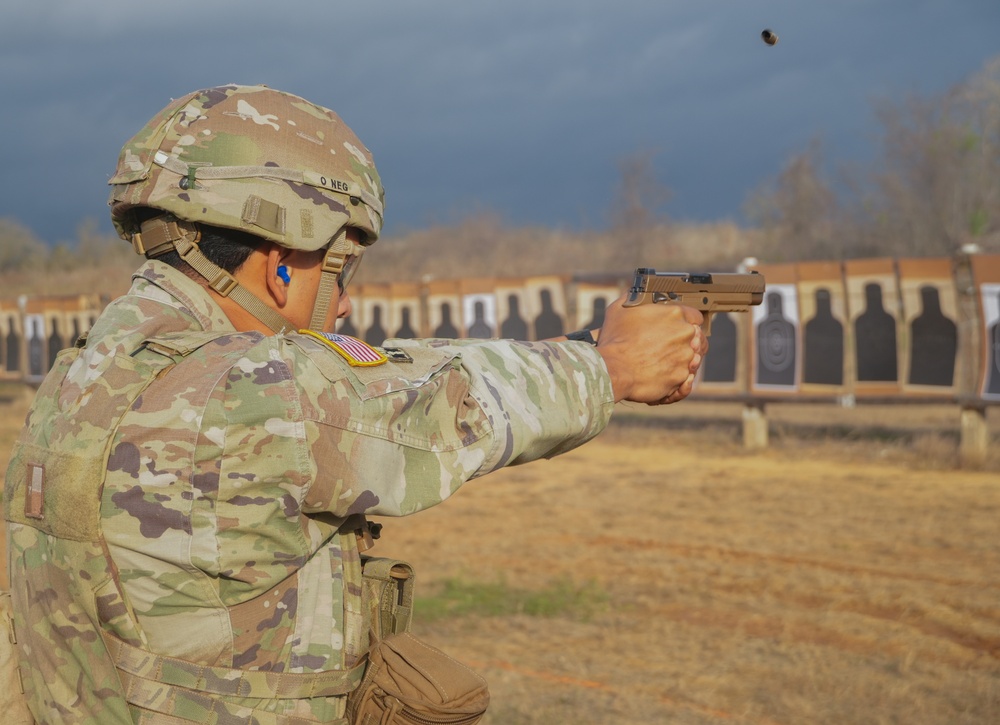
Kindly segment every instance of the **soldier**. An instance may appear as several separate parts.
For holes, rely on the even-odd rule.
[[[131,291],[109,305],[83,341],[61,354],[39,390],[8,470],[5,495],[15,625],[24,687],[33,715],[40,723],[343,723],[346,694],[359,680],[369,644],[361,600],[361,568],[357,532],[366,532],[365,515],[402,516],[436,505],[470,479],[502,467],[568,451],[600,433],[619,399],[662,405],[686,398],[706,347],[697,310],[672,306],[610,307],[596,346],[584,341],[521,342],[473,340],[452,344],[390,341],[391,353],[333,333],[335,321],[351,312],[347,283],[383,225],[383,190],[370,153],[336,113],[273,89],[232,85],[197,91],[169,104],[123,147],[111,184],[111,214],[119,234],[148,259],[134,274]]]

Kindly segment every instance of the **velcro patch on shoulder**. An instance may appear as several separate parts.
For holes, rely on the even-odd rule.
[[[381,365],[388,361],[387,357],[377,349],[360,340],[349,336],[332,333],[322,333],[302,328],[298,333],[308,335],[322,342],[334,350],[352,366],[359,367],[367,367]]]
[[[397,347],[381,347],[380,350],[386,355],[387,359],[395,363],[413,364],[414,360],[410,355],[402,349]]]

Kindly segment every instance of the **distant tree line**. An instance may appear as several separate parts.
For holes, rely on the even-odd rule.
[[[880,155],[869,168],[842,168],[832,176],[824,172],[822,140],[818,139],[789,160],[780,174],[750,195],[745,206],[746,216],[762,233],[760,254],[771,262],[810,259],[844,259],[877,256],[951,256],[963,248],[1000,253],[1000,56],[987,62],[979,73],[939,97],[911,97],[899,103],[881,101],[875,105],[881,128]]]
[[[0,294],[7,296],[23,294],[77,294],[82,293],[119,294],[128,288],[130,270],[136,266],[136,257],[130,246],[115,235],[99,231],[97,223],[91,220],[81,223],[77,229],[77,238],[72,242],[63,241],[52,245],[45,243],[16,219],[0,217]]]
[[[99,267],[127,259],[133,254],[129,246],[115,236],[99,232],[95,222],[87,221],[78,226],[76,243],[62,242],[50,246],[35,236],[33,232],[14,219],[0,216],[0,274],[15,273],[34,273],[65,270],[76,267]]]

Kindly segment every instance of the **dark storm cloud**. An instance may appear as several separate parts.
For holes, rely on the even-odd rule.
[[[14,216],[49,241],[72,238],[76,224],[88,216],[106,225],[106,182],[121,144],[170,99],[197,88],[229,82],[266,83],[335,108],[373,149],[388,190],[389,230],[451,219],[478,208],[494,209],[514,224],[603,225],[617,179],[617,161],[640,150],[655,150],[658,178],[675,192],[668,213],[679,219],[737,218],[746,193],[815,137],[823,137],[828,157],[865,161],[873,152],[872,99],[940,93],[969,76],[1000,50],[1000,4],[993,0],[843,0],[836,2],[717,0],[701,3],[642,0],[569,0],[322,2],[177,1],[160,5],[112,0],[92,4],[58,0],[30,4],[3,0],[0,4],[0,62],[4,68],[0,122],[4,131],[1,216]],[[758,37],[764,26],[775,29],[781,41],[769,48]]]

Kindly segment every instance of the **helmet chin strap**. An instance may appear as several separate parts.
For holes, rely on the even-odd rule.
[[[198,247],[201,233],[196,224],[177,219],[170,215],[163,215],[143,222],[139,232],[133,233],[132,242],[135,251],[151,259],[175,249],[183,260],[207,280],[210,288],[223,297],[227,297],[277,334],[297,329],[295,325],[246,289],[228,272],[206,258]]]
[[[330,314],[334,291],[337,287],[339,278],[344,269],[345,262],[354,251],[354,245],[347,237],[347,228],[343,227],[337,234],[333,241],[327,248],[323,262],[321,274],[310,322],[309,329],[316,331],[322,331],[325,323]]]

